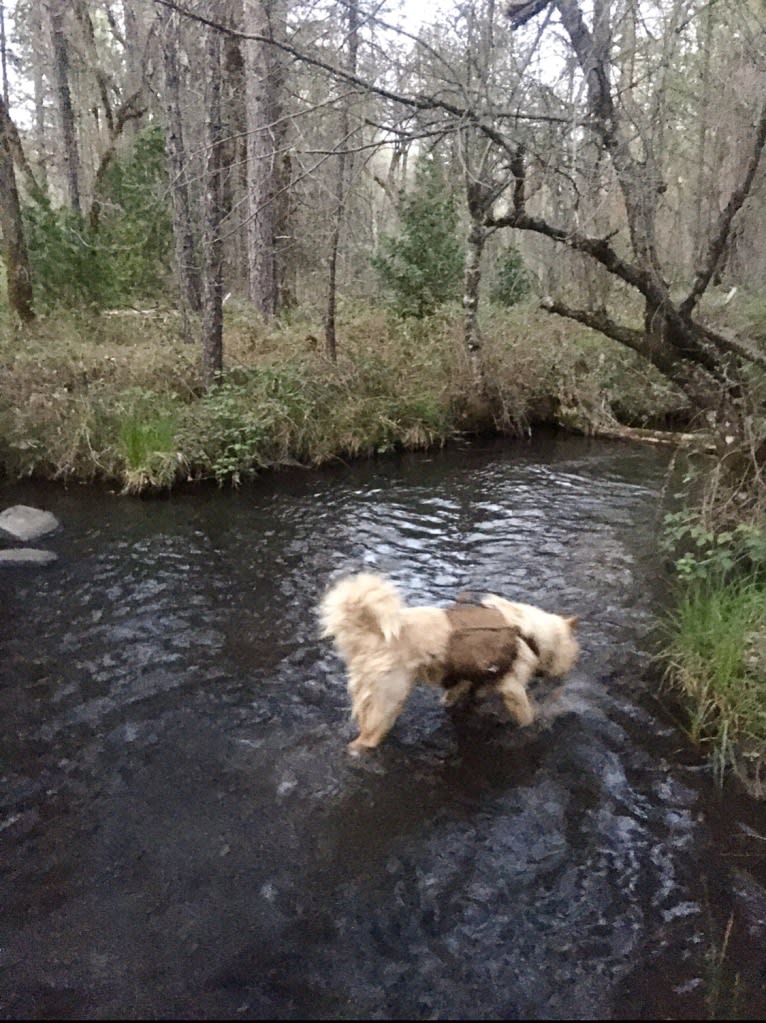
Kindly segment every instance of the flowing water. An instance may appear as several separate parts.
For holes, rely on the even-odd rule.
[[[690,751],[657,702],[652,630],[663,601],[664,579],[655,544],[666,482],[667,453],[643,447],[542,435],[529,442],[486,442],[319,471],[282,473],[237,491],[204,490],[155,501],[119,497],[97,489],[15,485],[0,486],[0,505],[33,504],[55,512],[62,528],[43,542],[60,555],[49,569],[7,569],[0,577],[0,813],[0,1002],[3,1018],[482,1019],[690,1019],[766,1015],[766,811],[731,791],[718,795],[706,765]],[[491,699],[471,713],[447,714],[435,689],[418,688],[381,749],[353,760],[344,748],[352,736],[343,667],[318,633],[314,607],[330,578],[363,567],[388,572],[414,603],[447,604],[459,590],[493,591],[580,617],[581,660],[565,682],[538,684],[539,723],[517,729]]]

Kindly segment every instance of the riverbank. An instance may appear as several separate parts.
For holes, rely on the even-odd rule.
[[[341,318],[337,364],[324,356],[320,323],[300,318],[266,328],[243,308],[227,306],[224,329],[225,374],[221,386],[206,394],[201,384],[199,348],[182,340],[180,317],[168,310],[123,311],[86,317],[68,314],[42,320],[18,336],[0,339],[0,464],[9,478],[36,477],[89,482],[103,480],[129,493],[141,493],[199,480],[236,484],[264,469],[293,464],[313,465],[395,449],[409,450],[439,446],[452,437],[486,431],[522,434],[537,424],[554,424],[585,433],[627,425],[643,427],[684,415],[684,400],[625,349],[584,328],[526,306],[485,316],[483,358],[485,389],[476,391],[462,342],[460,311],[456,308],[420,321],[398,319],[378,310]]]

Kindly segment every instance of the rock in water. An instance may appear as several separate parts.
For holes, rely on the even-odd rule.
[[[24,505],[14,505],[0,513],[0,527],[24,542],[36,539],[58,528],[59,523],[56,517],[50,512]]]
[[[45,549],[27,548],[22,547],[9,549],[0,550],[0,568],[4,565],[48,565],[58,560],[58,556],[54,552]]]

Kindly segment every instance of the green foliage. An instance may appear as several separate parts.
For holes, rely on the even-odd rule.
[[[383,237],[372,263],[383,284],[391,294],[393,307],[399,315],[422,318],[434,312],[440,305],[459,297],[463,270],[463,246],[458,236],[458,215],[454,197],[448,190],[437,161],[425,159],[418,163],[414,192],[402,198],[400,211],[401,229],[399,235]]]
[[[700,511],[686,509],[665,516],[659,548],[672,557],[677,577],[677,597],[665,623],[666,643],[661,653],[666,665],[666,681],[684,696],[687,731],[694,742],[709,748],[718,781],[722,781],[725,770],[732,768],[756,794],[765,794],[766,780],[761,777],[766,763],[766,534],[755,525],[744,521],[729,529],[712,530],[704,525]]]
[[[708,528],[704,525],[698,512],[686,509],[668,514],[664,517],[662,534],[660,540],[660,549],[673,558],[675,570],[683,580],[726,580],[735,572],[751,574],[758,578],[766,577],[766,533],[751,523],[740,523],[732,528],[716,531]]]
[[[135,492],[172,486],[180,466],[175,442],[177,419],[174,410],[162,407],[157,395],[152,392],[140,392],[125,410],[120,409],[117,414],[117,428],[118,432],[117,451],[123,463],[123,475],[126,491]]]
[[[42,311],[60,306],[73,308],[81,305],[101,307],[107,303],[114,290],[112,266],[107,254],[101,253],[91,240],[84,222],[71,210],[64,208],[54,209],[49,201],[27,205],[23,212],[25,229],[37,309]]]
[[[55,208],[47,201],[28,204],[23,212],[37,308],[44,311],[59,306],[74,308],[80,306],[105,307],[156,296],[165,278],[172,241],[171,221],[167,203],[167,187],[162,134],[159,128],[151,127],[139,136],[132,152],[122,159],[114,159],[104,176],[98,201],[98,217],[87,222],[67,208]]]
[[[747,762],[763,761],[766,751],[766,660],[764,624],[766,620],[766,587],[750,575],[721,582],[708,577],[695,579],[683,586],[666,628],[668,638],[663,654],[668,666],[666,677],[674,687],[683,692],[688,711],[687,729],[693,741],[710,747],[719,781],[728,766],[740,771]]]
[[[501,254],[497,262],[494,281],[490,289],[490,296],[491,300],[502,306],[511,307],[523,300],[531,292],[531,280],[520,252],[512,245],[508,245]]]
[[[278,368],[267,366],[246,370],[229,371],[221,384],[204,394],[197,406],[190,410],[180,431],[180,440],[192,473],[203,475],[211,473],[218,482],[230,481],[236,484],[266,467],[285,463],[293,459],[300,445],[301,433],[311,416],[315,387],[298,362],[289,362]]]
[[[109,252],[117,300],[133,297],[155,297],[166,279],[172,246],[172,222],[167,196],[168,189],[163,132],[158,126],[152,126],[140,134],[131,153],[123,159],[113,161],[104,175],[98,233],[99,249]]]

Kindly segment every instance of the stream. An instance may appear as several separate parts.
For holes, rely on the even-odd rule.
[[[766,809],[729,784],[721,792],[658,698],[655,625],[664,612],[668,580],[655,544],[671,486],[667,450],[542,432],[529,440],[492,439],[316,470],[285,470],[235,490],[203,487],[154,500],[120,496],[102,488],[25,482],[0,484],[0,509],[21,502],[53,511],[61,528],[42,540],[60,559],[45,569],[14,568],[0,573],[0,1012],[3,1019],[653,1019],[766,1018]],[[491,699],[467,713],[446,713],[434,688],[418,687],[381,748],[355,759],[345,749],[353,735],[343,665],[318,632],[315,605],[328,583],[344,572],[371,569],[389,574],[412,603],[447,605],[460,590],[489,591],[579,617],[580,661],[564,681],[535,683],[540,721],[520,730]]]

